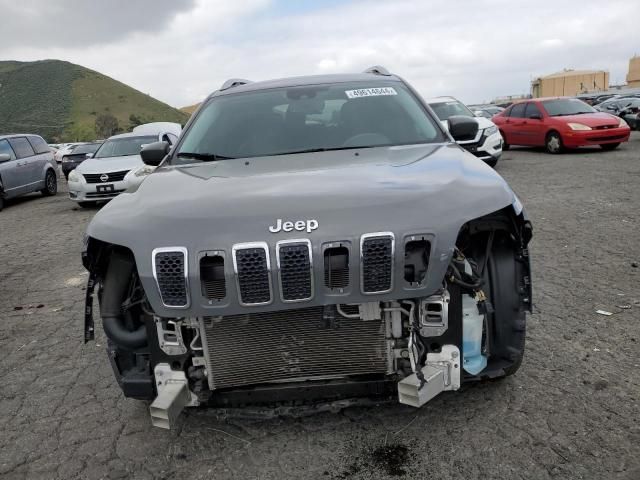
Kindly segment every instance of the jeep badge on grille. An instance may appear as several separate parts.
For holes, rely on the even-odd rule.
[[[275,226],[269,226],[269,231],[272,233],[278,233],[282,231],[286,232],[290,232],[294,230],[301,231],[305,231],[305,229],[308,234],[315,230],[319,227],[318,221],[314,219],[303,220],[293,221],[283,221],[282,219],[278,218]]]

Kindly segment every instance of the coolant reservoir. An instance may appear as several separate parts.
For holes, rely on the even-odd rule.
[[[486,356],[482,354],[482,339],[484,316],[478,312],[477,303],[475,299],[468,295],[462,295],[463,311],[463,369],[470,374],[475,375],[482,371],[487,366],[487,360]]]

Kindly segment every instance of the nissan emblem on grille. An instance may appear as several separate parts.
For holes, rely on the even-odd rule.
[[[100,176],[100,180],[103,182],[107,182],[109,179],[109,178],[108,174],[103,174]]]

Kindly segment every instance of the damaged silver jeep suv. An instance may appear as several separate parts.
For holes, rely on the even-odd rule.
[[[82,261],[90,273],[84,339],[93,339],[92,294],[97,286],[102,323],[108,342],[108,356],[124,396],[151,401],[152,423],[168,429],[184,406],[203,405],[216,407],[311,405],[341,405],[361,399],[397,396],[399,402],[418,408],[442,391],[459,389],[462,382],[513,375],[522,362],[525,339],[525,315],[532,305],[528,249],[532,229],[521,204],[504,180],[492,169],[453,142],[475,137],[478,123],[467,117],[449,117],[448,131],[407,82],[377,66],[361,74],[303,77],[254,83],[232,79],[208,97],[192,117],[175,147],[162,142],[145,145],[140,153],[146,164],[159,167],[136,188],[117,197],[96,214],[88,229]]]

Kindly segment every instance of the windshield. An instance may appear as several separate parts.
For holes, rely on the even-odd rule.
[[[92,144],[82,145],[76,146],[78,147],[73,150],[73,154],[93,153],[97,151],[97,149],[102,145],[98,143],[96,144]]]
[[[444,140],[444,136],[425,110],[404,85],[398,82],[362,83],[358,82],[281,88],[215,97],[204,107],[185,136],[173,163],[189,163],[195,159],[210,160],[289,154],[293,153],[440,142]]]
[[[581,100],[575,99],[556,99],[554,100],[547,100],[542,102],[542,104],[549,116],[563,116],[593,113],[597,112],[596,110]]]
[[[471,117],[475,116],[473,114],[465,105],[458,101],[453,100],[451,101],[446,101],[434,103],[429,104],[436,114],[441,121],[448,120],[448,118],[455,115],[459,115],[464,116]]]
[[[158,141],[158,136],[134,136],[130,137],[115,138],[107,140],[95,154],[94,158],[106,158],[123,156],[138,155],[143,145],[153,143]]]

